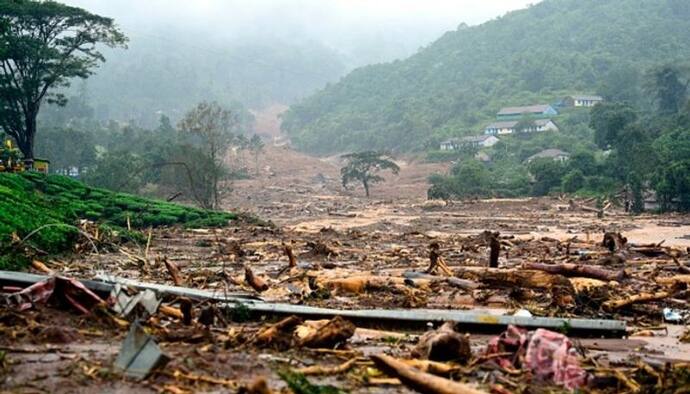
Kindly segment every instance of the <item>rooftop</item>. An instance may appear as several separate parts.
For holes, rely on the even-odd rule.
[[[588,101],[603,101],[603,97],[596,95],[574,95],[570,96],[567,96],[575,100]]]
[[[498,129],[509,128],[514,128],[520,121],[498,121],[500,122],[495,122],[488,125],[485,129],[494,128]],[[553,120],[547,119],[534,119],[533,121],[536,126],[544,126]]]
[[[498,113],[498,115],[511,115],[529,113],[542,113],[548,110],[551,106],[547,104],[540,104],[538,105],[525,106],[511,107],[506,107],[501,109]]]

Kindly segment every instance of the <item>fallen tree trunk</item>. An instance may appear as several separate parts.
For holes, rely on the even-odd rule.
[[[458,274],[461,276],[466,276],[470,279],[477,280],[490,286],[501,287],[518,287],[550,290],[554,303],[560,306],[572,304],[575,291],[570,281],[564,276],[536,270],[502,270],[489,268],[482,271],[463,271]]]
[[[317,277],[317,282],[330,290],[335,290],[349,293],[360,294],[372,290],[386,290],[397,286],[404,287],[406,278],[377,276],[353,276],[346,278],[330,278],[321,280]],[[423,278],[418,279],[414,279],[415,286],[424,288],[429,286],[431,280]]]
[[[604,309],[610,311],[614,311],[637,303],[641,303],[657,301],[663,300],[667,298],[671,297],[672,293],[668,292],[658,292],[656,293],[643,293],[632,295],[622,299],[605,301],[602,305]]]
[[[670,277],[658,277],[655,279],[656,283],[668,286],[680,283],[690,284],[690,275],[685,274],[687,275],[677,275]]]
[[[354,324],[349,321],[344,319],[340,316],[336,316],[325,325],[313,333],[310,334],[300,341],[301,346],[312,348],[331,348],[339,343],[343,342],[353,336],[356,328]]]
[[[421,371],[404,363],[392,357],[380,354],[381,355],[372,355],[371,358],[379,369],[391,376],[396,377],[404,384],[410,388],[419,392],[429,394],[485,394],[485,392],[466,384],[456,382]]]
[[[587,265],[580,265],[572,263],[551,264],[537,263],[531,263],[527,262],[522,265],[523,268],[531,270],[537,270],[560,275],[567,277],[583,277],[597,279],[607,281],[621,281],[627,277],[627,273],[623,270],[616,272],[603,269],[598,267]]]
[[[264,328],[257,333],[251,342],[258,346],[269,346],[274,344],[283,345],[289,345],[292,335],[292,333],[297,326],[303,322],[301,318],[293,315],[286,318],[268,327]]]

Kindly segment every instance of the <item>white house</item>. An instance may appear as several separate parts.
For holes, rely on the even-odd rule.
[[[492,123],[485,128],[485,135],[501,135],[512,134],[518,131],[516,127],[521,122],[517,121],[500,121]],[[519,132],[534,132],[555,131],[559,131],[558,127],[551,119],[535,119]]]
[[[498,138],[492,135],[481,135],[479,136],[470,136],[459,138],[455,138],[444,141],[440,144],[440,150],[448,151],[453,150],[457,150],[463,148],[476,148],[478,149],[492,146],[499,142]]]
[[[598,103],[602,102],[603,100],[602,96],[592,95],[574,95],[572,96],[564,97],[563,104],[568,107],[592,107]]]

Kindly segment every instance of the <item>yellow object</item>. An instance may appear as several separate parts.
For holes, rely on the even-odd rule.
[[[35,159],[33,165],[33,170],[41,173],[48,174],[50,161],[41,159]]]

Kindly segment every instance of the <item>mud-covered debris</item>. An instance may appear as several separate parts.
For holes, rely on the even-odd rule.
[[[266,378],[262,377],[254,378],[254,380],[250,385],[240,387],[237,394],[271,394],[275,393],[269,388]]]
[[[306,336],[300,341],[300,345],[309,348],[332,348],[337,345],[346,341],[354,335],[356,327],[353,323],[339,316],[336,316],[331,320],[320,328]]]
[[[412,389],[421,393],[434,394],[481,394],[486,392],[469,385],[457,382],[421,371],[401,361],[387,355],[379,354],[370,356],[377,367],[390,376],[400,379],[401,382]]]
[[[470,344],[469,336],[458,333],[454,330],[455,324],[451,322],[446,322],[437,330],[427,332],[421,336],[415,348],[413,349],[412,356],[418,358],[422,358],[435,361],[455,361],[459,363],[464,364],[468,362],[472,355]]]
[[[568,277],[583,277],[597,279],[605,281],[621,281],[627,277],[628,275],[625,270],[613,271],[608,270],[596,266],[588,265],[580,265],[571,263],[551,264],[535,263],[527,262],[522,265],[524,269],[533,270],[538,270]]]
[[[255,290],[259,292],[263,292],[269,289],[269,286],[266,280],[260,276],[256,275],[249,267],[245,267],[245,282],[251,287]]]
[[[317,257],[325,257],[327,258],[336,257],[340,254],[336,250],[329,246],[324,242],[320,240],[316,241],[307,241],[306,246],[310,249],[304,256]]]
[[[163,261],[165,266],[169,273],[173,281],[176,286],[183,286],[185,282],[179,269],[177,265],[166,257],[163,257]]]
[[[276,323],[263,328],[257,333],[251,341],[255,346],[266,347],[272,346],[281,349],[285,349],[289,348],[293,338],[293,332],[298,325],[302,324],[303,320],[296,316],[290,316]]]
[[[620,233],[609,232],[605,232],[603,238],[602,242],[602,246],[608,249],[612,253],[622,250],[625,246],[627,242],[627,238],[626,238]]]
[[[429,246],[429,252],[430,264],[427,273],[431,274],[436,273],[437,270],[443,274],[447,276],[453,276],[452,272],[449,268],[440,254],[440,245],[436,242],[432,242]]]

